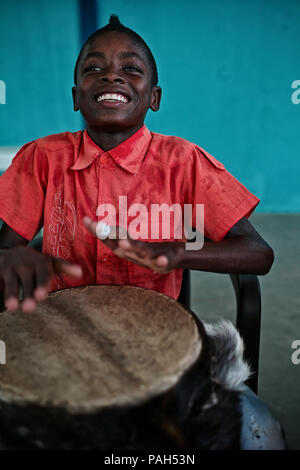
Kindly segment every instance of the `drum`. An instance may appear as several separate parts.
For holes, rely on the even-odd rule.
[[[6,364],[0,365],[0,426],[3,433],[18,437],[35,447],[49,449],[112,449],[189,448],[195,445],[194,426],[193,421],[211,395],[209,343],[204,327],[194,314],[172,299],[160,293],[142,288],[130,286],[85,286],[53,292],[32,314],[25,314],[21,311],[0,313],[0,337],[6,344]]]

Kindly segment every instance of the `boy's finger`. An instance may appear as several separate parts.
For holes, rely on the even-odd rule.
[[[121,232],[123,237],[126,232],[119,227],[111,227],[106,224],[99,222],[92,221],[89,217],[85,216],[83,219],[83,223],[86,228],[95,236],[103,242],[107,247],[113,251],[118,248],[118,237]]]
[[[82,277],[83,273],[82,268],[80,265],[70,263],[64,260],[58,258],[52,260],[53,264],[53,268],[54,272],[58,274],[62,273],[78,279]]]
[[[123,250],[128,251],[132,248],[132,246],[128,239],[121,239],[123,240],[118,240],[118,246],[123,249]]]
[[[48,289],[48,287],[44,287],[40,286],[41,287],[37,287],[34,292],[34,299],[39,302],[40,301],[46,300],[46,299],[48,295],[49,289],[50,291],[50,285]]]
[[[24,313],[32,313],[36,306],[36,303],[33,297],[34,297],[35,272],[34,268],[28,268],[26,269],[19,269],[18,274],[22,286],[23,298],[21,305],[21,307]]]
[[[111,231],[110,227],[106,224],[99,222],[92,221],[89,217],[85,216],[83,219],[83,223],[87,230],[100,240],[107,246],[112,250],[114,250],[117,246],[117,242],[118,241],[109,239],[108,236],[111,232]]]
[[[14,270],[10,270],[9,272],[3,274],[3,276],[5,287],[5,305],[8,310],[16,310],[19,306],[19,283],[17,275]]]
[[[128,256],[126,256],[126,259],[135,264],[146,268],[151,269],[149,265],[141,262],[134,258],[132,258]]]
[[[27,298],[22,302],[21,307],[23,312],[26,313],[32,313],[36,307],[36,303],[34,299],[32,298]]]
[[[97,236],[97,222],[91,220],[89,217],[85,216],[84,218],[83,216],[83,223],[86,228],[95,236]]]
[[[12,311],[18,309],[19,305],[19,301],[14,297],[10,297],[5,301],[5,305],[7,309],[7,310]]]
[[[47,294],[50,289],[51,284],[52,268],[53,265],[51,257],[44,262],[38,263],[35,267],[36,286],[35,293],[36,300],[44,300]]]
[[[143,259],[147,257],[150,258],[150,253],[148,248],[145,242],[129,239],[131,240],[125,239],[127,240],[119,240],[117,245],[125,251],[123,252],[127,255],[133,254]]]
[[[119,238],[123,239],[127,239],[128,235],[126,231],[123,227],[119,226],[111,226],[104,223],[100,221],[98,222],[92,220],[88,217],[86,215],[83,219],[83,223],[86,228],[95,236],[104,242],[108,240],[118,240]]]
[[[132,256],[141,259],[149,258],[150,260],[150,253],[145,243],[143,242],[138,241],[130,239],[131,240],[125,239],[120,239],[122,240],[118,240],[118,248],[123,252],[125,256]]]
[[[162,255],[158,256],[155,260],[156,265],[160,267],[164,267],[168,265],[169,262],[167,257],[165,255]]]
[[[88,230],[95,236],[101,240],[104,241],[107,239],[111,232],[111,227],[106,224],[99,221],[99,222],[92,221],[89,217],[85,216],[83,219],[83,223]]]

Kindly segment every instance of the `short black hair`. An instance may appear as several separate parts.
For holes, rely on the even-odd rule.
[[[92,34],[87,40],[82,47],[76,62],[74,70],[74,84],[77,85],[77,73],[78,65],[83,54],[85,47],[91,43],[94,39],[100,35],[108,32],[115,31],[127,34],[138,46],[142,48],[148,60],[151,70],[152,86],[156,86],[158,82],[158,74],[157,69],[156,62],[152,53],[150,49],[146,43],[141,36],[131,29],[124,26],[120,21],[118,15],[112,14],[107,25],[99,29]]]

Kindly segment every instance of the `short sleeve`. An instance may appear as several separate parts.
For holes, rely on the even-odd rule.
[[[43,219],[45,196],[47,184],[47,175],[48,167],[46,157],[38,147],[37,142],[32,142],[23,146],[16,155],[8,169],[0,177],[0,218],[16,232],[28,240],[31,240],[43,225]]]
[[[192,204],[192,226],[197,229],[197,204],[204,204],[204,235],[214,241],[218,241],[222,240],[230,229],[243,217],[249,217],[259,203],[259,199],[254,195],[242,184],[226,170],[223,164],[201,148],[196,146],[189,156],[183,184],[184,203]]]

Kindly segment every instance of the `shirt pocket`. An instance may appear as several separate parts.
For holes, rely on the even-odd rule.
[[[198,147],[203,156],[208,160],[217,168],[221,170],[225,170],[225,166],[214,157],[204,150],[202,148]]]

